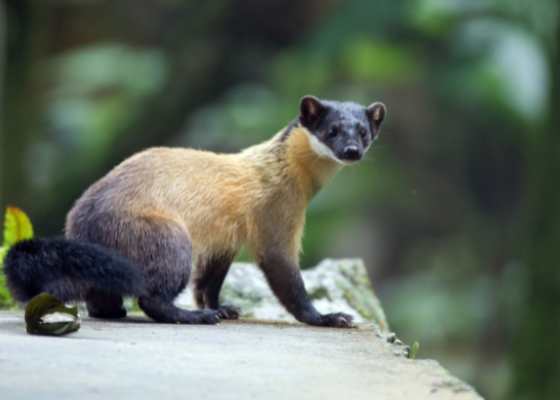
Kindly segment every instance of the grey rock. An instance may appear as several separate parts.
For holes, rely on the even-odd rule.
[[[348,259],[336,260],[326,259],[314,268],[302,271],[303,280],[314,305],[320,313],[343,312],[353,316],[356,322],[371,322],[377,324],[382,331],[388,331],[388,326],[385,315],[380,303],[372,289],[364,263],[359,259]],[[254,264],[244,263],[233,263],[222,287],[220,302],[227,302],[242,308],[243,316],[292,322],[296,320],[279,303],[271,291],[262,272]],[[177,299],[175,303],[179,306],[190,309],[196,308],[190,286]]]

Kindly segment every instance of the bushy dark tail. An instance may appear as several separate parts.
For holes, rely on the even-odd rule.
[[[24,302],[43,292],[49,293],[60,298],[64,301],[85,300],[92,290],[125,296],[139,296],[145,293],[145,285],[139,266],[107,249],[96,245],[80,241],[61,239],[33,239],[19,242],[9,250],[4,260],[4,271],[8,287],[15,299]]]

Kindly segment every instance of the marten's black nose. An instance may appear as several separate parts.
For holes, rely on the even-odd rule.
[[[358,160],[361,158],[361,154],[357,146],[351,145],[353,146],[347,146],[344,150],[344,155],[345,159],[352,160]]]

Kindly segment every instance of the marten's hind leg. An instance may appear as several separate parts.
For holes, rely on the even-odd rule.
[[[139,306],[149,317],[159,322],[172,323],[199,324],[214,324],[219,322],[219,315],[217,311],[209,310],[188,311],[175,306],[173,302],[176,297],[186,286],[190,278],[192,259],[192,246],[189,234],[182,224],[164,215],[152,215],[139,218],[132,231],[134,237],[135,245],[130,244],[133,251],[128,256],[141,265],[148,289],[148,294],[139,298]]]
[[[218,310],[221,319],[238,319],[241,309],[228,303],[219,304],[219,294],[224,281],[230,266],[235,256],[235,253],[227,253],[225,254],[202,257],[198,262],[194,274],[194,293],[197,304],[200,309],[211,309]]]
[[[86,303],[89,317],[105,319],[114,319],[126,317],[127,313],[123,305],[123,300],[122,296],[107,293],[95,290],[90,290],[86,297]]]

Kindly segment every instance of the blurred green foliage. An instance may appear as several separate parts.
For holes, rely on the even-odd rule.
[[[300,0],[254,0],[211,2],[188,0],[73,0],[8,0],[4,8],[8,18],[2,137],[1,192],[3,204],[15,204],[28,210],[40,236],[61,233],[65,214],[82,191],[126,157],[151,145],[187,146],[229,153],[267,139],[297,117],[299,99],[305,94],[366,104],[383,100],[389,111],[381,136],[362,163],[346,169],[314,199],[309,209],[301,263],[304,269],[327,257],[363,257],[391,324],[405,342],[422,341],[422,356],[439,359],[449,370],[475,386],[485,397],[495,399],[551,399],[560,397],[557,345],[552,340],[560,334],[557,319],[560,300],[556,256],[560,222],[557,168],[560,153],[553,115],[560,105],[556,56],[560,52],[558,30],[559,2],[555,0]]]

